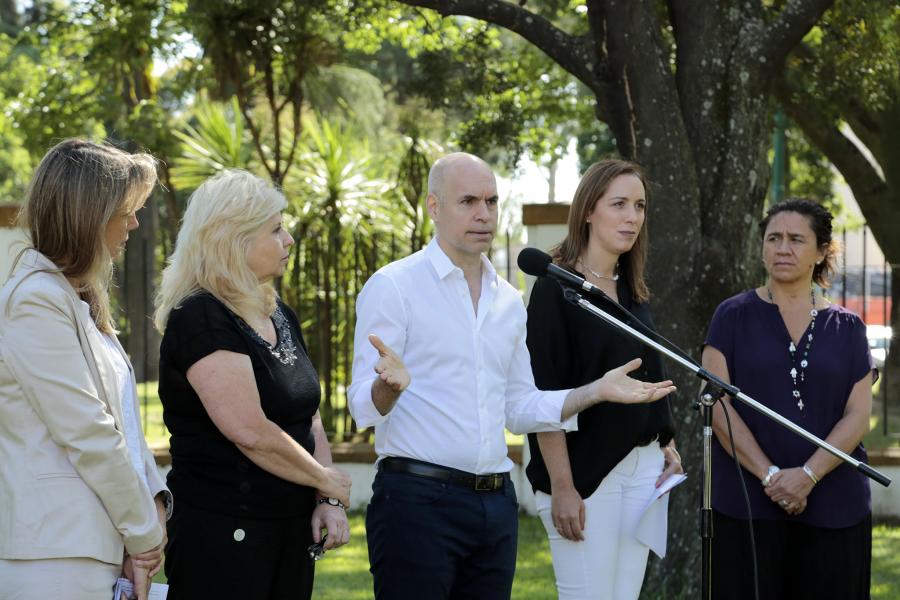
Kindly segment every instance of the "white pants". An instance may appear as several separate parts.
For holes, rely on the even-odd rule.
[[[634,535],[642,511],[654,493],[656,481],[663,469],[664,456],[657,442],[646,446],[635,448],[606,476],[596,491],[585,500],[585,518],[584,541],[574,542],[563,538],[553,525],[551,511],[551,496],[542,492],[536,492],[536,504],[538,513],[548,534],[558,592],[560,600],[634,600],[638,598],[643,581],[649,550],[648,546],[638,541]]]
[[[112,597],[113,587],[121,571],[121,565],[114,565],[87,558],[59,558],[55,559],[23,560],[8,560],[0,559],[0,600],[47,600],[54,599],[77,600],[107,600]]]

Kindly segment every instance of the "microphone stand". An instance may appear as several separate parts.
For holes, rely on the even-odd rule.
[[[692,372],[707,383],[706,391],[702,394],[698,403],[703,419],[703,453],[702,498],[700,513],[702,548],[701,560],[702,600],[711,600],[712,565],[711,546],[713,535],[711,497],[712,410],[714,406],[726,393],[810,442],[849,464],[868,477],[886,487],[891,483],[890,478],[805,430],[742,392],[736,387],[723,381],[693,361],[679,355],[584,299],[576,290],[563,285],[563,294],[567,300],[629,335],[633,338],[663,354]]]

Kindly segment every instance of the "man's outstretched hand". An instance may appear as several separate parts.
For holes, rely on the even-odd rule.
[[[597,396],[603,401],[627,404],[635,404],[656,401],[661,399],[677,389],[671,380],[655,383],[645,382],[631,378],[628,374],[638,368],[642,362],[639,357],[625,364],[609,371],[595,383],[597,387]]]

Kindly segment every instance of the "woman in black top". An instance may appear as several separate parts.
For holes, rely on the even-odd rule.
[[[306,549],[327,530],[326,550],[348,542],[349,531],[344,508],[349,499],[350,479],[345,473],[331,467],[331,454],[318,412],[320,388],[293,312],[277,299],[271,280],[283,273],[292,239],[281,225],[285,199],[278,191],[248,172],[228,170],[208,180],[193,193],[157,300],[156,325],[163,334],[160,357],[160,396],[171,437],[172,468],[167,481],[178,503],[169,525],[165,567],[170,586],[169,599],[210,597],[259,600],[311,598],[314,564]]]
[[[551,432],[528,435],[532,458],[526,470],[536,494],[537,510],[548,532],[560,599],[631,599],[639,596],[652,536],[637,530],[640,519],[656,488],[672,474],[683,472],[673,442],[673,426],[668,399],[659,402],[643,405],[599,404],[579,414],[577,432]],[[642,277],[647,254],[646,195],[643,175],[638,166],[622,160],[603,160],[588,169],[577,188],[569,214],[567,238],[552,252],[556,263],[578,273],[634,314],[645,326],[653,327],[647,302],[649,293]],[[564,299],[558,282],[543,277],[536,282],[528,306],[527,342],[536,384],[542,389],[564,389],[586,384],[618,365],[638,357],[643,360],[634,377],[643,380],[664,379],[660,356]],[[647,511],[648,528],[656,515],[656,534],[665,522],[666,498]],[[587,296],[594,304],[626,322],[630,318],[608,302]],[[656,553],[664,554],[664,542],[652,544]]]

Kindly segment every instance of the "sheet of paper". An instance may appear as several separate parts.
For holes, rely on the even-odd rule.
[[[659,558],[664,558],[666,552],[667,532],[668,492],[687,479],[687,474],[671,475],[660,487],[655,489],[653,495],[649,498],[636,527],[635,538],[649,547]]]
[[[116,582],[113,593],[113,600],[129,600],[134,597],[134,591],[133,584],[127,578],[119,577]]]
[[[130,600],[137,597],[135,596],[133,583],[126,578],[120,577],[117,581],[114,589],[113,600]],[[169,588],[168,584],[152,583],[148,596],[149,600],[166,600]]]

